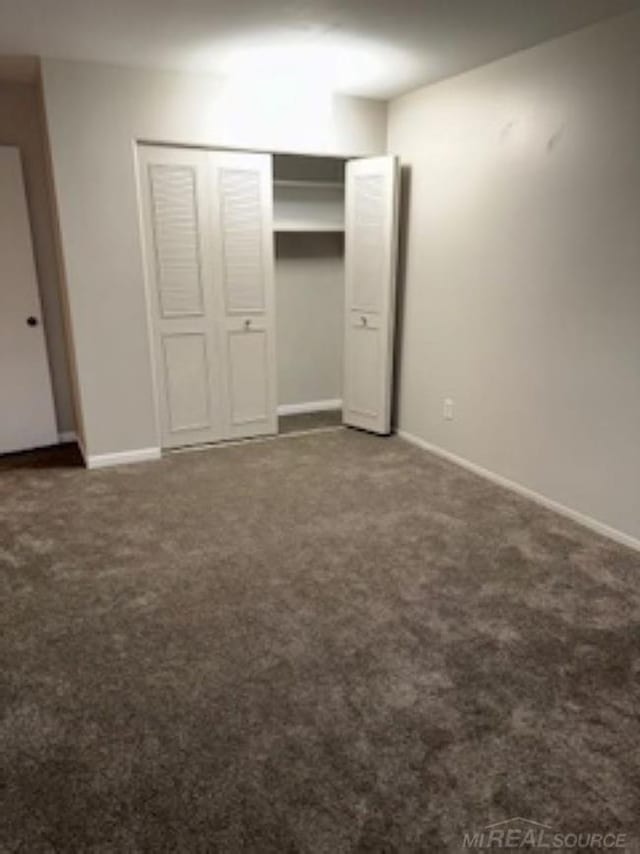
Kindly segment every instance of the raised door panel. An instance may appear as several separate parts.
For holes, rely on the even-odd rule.
[[[226,345],[224,349],[224,374],[227,392],[228,406],[225,434],[226,438],[241,438],[277,432],[274,300],[271,157],[266,155],[223,153],[209,153],[209,163],[215,224],[213,232],[215,279],[221,285],[218,296]]]
[[[349,402],[349,410],[351,414],[364,419],[376,418],[379,407],[378,393],[379,385],[381,346],[381,330],[375,319],[368,320],[365,316],[351,319],[350,343],[346,365],[346,395]]]
[[[398,161],[393,155],[350,161],[346,168],[345,269],[346,298],[345,313],[345,370],[343,420],[345,424],[382,434],[389,434],[391,426],[391,394],[395,307],[397,238],[398,218]]]
[[[171,432],[201,430],[206,429],[210,422],[210,394],[209,371],[206,335],[189,332],[188,334],[172,334],[163,336],[164,364],[166,383],[167,407]]]
[[[231,384],[230,393],[230,406],[231,422],[234,428],[242,428],[246,425],[255,425],[261,423],[268,425],[270,417],[269,404],[269,379],[267,369],[267,332],[263,329],[240,329],[230,331],[228,336],[230,375]]]
[[[145,264],[152,330],[152,337],[161,446],[169,448],[215,441],[222,438],[226,414],[226,404],[220,366],[220,337],[218,333],[211,261],[210,208],[206,152],[143,145],[139,152],[141,203],[145,241]]]

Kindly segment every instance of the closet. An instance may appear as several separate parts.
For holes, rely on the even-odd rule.
[[[279,412],[301,412],[341,405],[345,424],[383,434],[389,433],[393,342],[398,193],[398,165],[392,156],[348,160],[140,145],[138,155],[145,266],[158,422],[162,447],[169,448],[277,433]]]

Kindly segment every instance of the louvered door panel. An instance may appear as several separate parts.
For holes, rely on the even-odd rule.
[[[385,207],[384,203],[385,183],[383,176],[378,174],[367,174],[354,176],[352,235],[353,291],[353,310],[379,312],[382,306],[386,279],[388,274],[385,268],[385,253],[388,240],[385,230]]]
[[[210,193],[206,152],[141,145],[139,152],[140,190],[145,242],[145,264],[151,321],[160,440],[162,447],[168,448],[214,441],[222,438],[227,416],[222,371],[221,340],[218,331],[219,318],[216,314],[212,269]]]
[[[213,232],[215,281],[219,283],[219,307],[223,319],[224,353],[224,373],[228,405],[225,435],[229,438],[247,437],[277,432],[275,348],[271,157],[266,155],[223,153],[209,153],[209,165],[213,190],[214,226]]]
[[[350,161],[346,168],[345,267],[346,293],[343,418],[345,424],[382,434],[389,433],[391,426],[391,394],[395,308],[399,176],[397,158],[388,156]]]
[[[226,308],[228,313],[265,312],[265,255],[263,243],[263,213],[261,193],[261,173],[254,168],[245,169],[218,167],[221,235],[223,246],[224,279]]]
[[[194,166],[163,164],[150,164],[149,171],[156,272],[155,280],[158,291],[159,308],[163,317],[202,315],[203,311],[202,283],[196,190],[196,170]]]

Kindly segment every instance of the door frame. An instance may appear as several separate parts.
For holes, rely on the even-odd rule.
[[[160,383],[157,372],[154,344],[153,314],[151,265],[154,259],[150,258],[145,238],[145,229],[143,209],[140,148],[145,147],[163,147],[177,149],[186,149],[217,153],[222,152],[242,154],[264,154],[273,157],[280,155],[341,160],[345,162],[387,155],[387,153],[353,153],[298,151],[254,147],[207,144],[200,142],[190,142],[138,137],[131,140],[133,163],[139,239],[143,272],[148,356],[151,369],[152,393],[153,398],[156,445],[161,453],[166,450],[162,445]],[[205,443],[207,447],[249,440],[229,438],[212,443]],[[390,313],[389,323],[394,325],[396,300],[394,296],[393,309]],[[397,257],[397,229],[393,251],[394,257]],[[277,400],[277,377],[276,375],[274,391]],[[390,397],[392,394],[391,383],[388,383]],[[346,324],[346,315],[342,324]],[[274,319],[276,307],[274,302]]]

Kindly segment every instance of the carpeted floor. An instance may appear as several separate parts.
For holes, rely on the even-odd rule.
[[[278,430],[280,434],[284,434],[339,427],[342,423],[342,410],[328,410],[324,411],[297,414],[284,416],[280,416],[278,420]]]
[[[73,467],[65,453],[15,459],[0,471],[0,562],[2,590],[1,850],[32,852],[455,852],[463,850],[463,834],[517,815],[564,832],[623,832],[633,851],[640,827],[640,556],[400,441],[344,430],[169,456],[160,462],[92,472]]]

